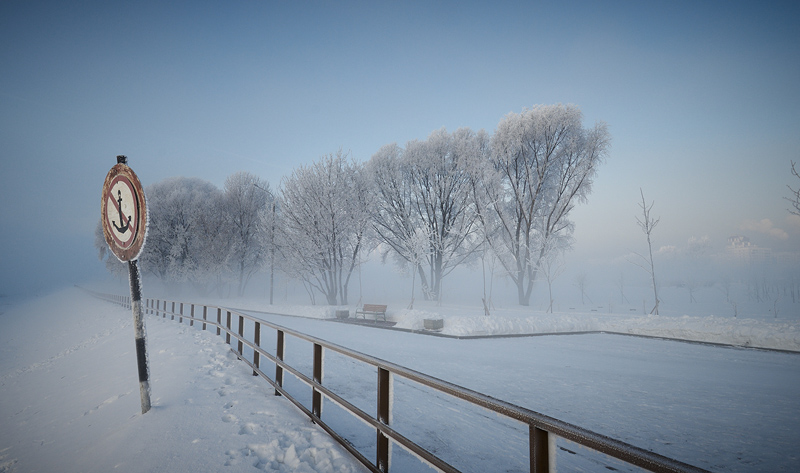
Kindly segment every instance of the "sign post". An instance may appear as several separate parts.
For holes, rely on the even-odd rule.
[[[117,163],[107,174],[102,190],[101,217],[105,239],[111,251],[122,262],[127,262],[129,275],[131,295],[131,306],[134,320],[135,340],[140,388],[142,414],[148,412],[151,406],[150,399],[149,375],[141,297],[141,283],[138,265],[138,259],[145,242],[147,227],[147,214],[145,194],[138,178],[128,165],[126,156],[117,156]]]

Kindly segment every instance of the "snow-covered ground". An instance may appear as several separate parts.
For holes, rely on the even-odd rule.
[[[229,471],[260,469],[283,471],[360,471],[361,467],[319,429],[236,360],[220,337],[168,320],[147,317],[154,408],[152,414],[140,415],[130,312],[72,289],[15,307],[0,315],[0,390],[0,471],[112,471],[115,467],[140,471],[209,471],[230,465]],[[800,354],[725,348],[602,334],[546,337],[457,340],[315,320],[333,316],[329,307],[275,306],[271,309],[310,318],[259,315],[275,322],[432,375],[713,471],[799,471],[800,465],[796,447],[800,442]],[[786,317],[753,319],[712,316],[646,316],[574,311],[551,315],[513,309],[496,309],[489,318],[474,308],[422,305],[413,312],[390,306],[390,317],[402,327],[418,329],[424,318],[444,318],[446,334],[471,335],[603,330],[672,337],[679,336],[723,343],[797,350],[797,323]],[[527,440],[525,428],[395,378],[393,425],[422,445],[466,471],[526,471]],[[325,359],[325,384],[368,412],[374,412],[375,372],[329,352]],[[607,471],[607,467],[630,470],[559,439],[559,471]],[[322,417],[343,431],[370,459],[374,454],[375,433],[326,402]],[[286,359],[308,373],[310,346],[288,339]],[[393,471],[428,471],[396,447],[393,451]],[[270,307],[258,300],[229,300],[225,305],[262,310]],[[286,387],[304,398],[308,387],[291,384],[289,375]],[[262,347],[275,342],[264,332]]]
[[[794,351],[800,352],[800,315],[788,313],[781,317],[737,317],[714,315],[689,315],[676,311],[658,316],[628,311],[624,313],[608,313],[607,309],[598,308],[593,311],[583,309],[549,313],[521,308],[503,308],[493,309],[490,316],[485,316],[482,309],[477,307],[447,305],[441,306],[432,303],[418,302],[414,310],[405,309],[398,305],[390,306],[387,312],[387,318],[396,322],[396,328],[423,330],[425,319],[442,319],[444,323],[442,334],[461,337],[495,335],[540,334],[553,333],[599,331],[651,336],[685,340]],[[236,300],[237,307],[315,318],[333,318],[335,309],[348,309],[354,314],[354,306],[346,307],[269,305],[262,299]],[[216,300],[211,302],[218,304],[231,304],[230,301]]]
[[[264,381],[254,377],[217,335],[149,316],[146,321],[151,378],[153,410],[141,415],[131,311],[93,298],[75,288],[5,309],[0,321],[0,472],[183,472],[222,471],[354,472],[366,471],[343,449],[283,397],[275,397]]]

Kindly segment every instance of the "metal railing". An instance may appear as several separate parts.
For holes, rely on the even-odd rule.
[[[392,377],[400,377],[522,423],[528,426],[530,471],[536,473],[555,471],[556,437],[560,437],[609,456],[652,472],[707,472],[703,469],[643,449],[543,414],[483,394],[422,373],[231,309],[215,306],[145,298],[145,313],[164,318],[177,319],[180,324],[187,319],[191,325],[202,324],[202,330],[215,326],[217,335],[224,333],[226,341],[237,356],[252,368],[253,374],[262,377],[274,387],[275,394],[284,396],[329,434],[371,471],[385,473],[390,471],[390,441],[395,443],[439,471],[455,473],[459,470],[395,430],[390,424],[393,401],[392,390]],[[323,385],[323,350],[329,350],[377,368],[376,396],[377,400],[377,412],[375,416],[369,414]],[[322,419],[322,398],[327,398],[375,430],[377,437],[375,462],[370,460]],[[308,376],[284,361],[286,335],[313,343],[312,375]],[[310,409],[284,389],[284,375],[286,371],[311,388],[312,396]],[[262,348],[261,331],[265,326],[276,331],[276,354],[272,354]],[[131,298],[88,291],[97,297],[129,307]],[[276,366],[273,379],[260,368],[264,357]],[[246,345],[252,350],[252,361],[246,358],[243,350]],[[251,340],[244,336],[246,323],[250,325]]]

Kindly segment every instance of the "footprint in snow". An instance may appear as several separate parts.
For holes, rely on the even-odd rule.
[[[239,435],[255,435],[257,427],[257,425],[253,423],[247,423],[241,427],[239,433]]]

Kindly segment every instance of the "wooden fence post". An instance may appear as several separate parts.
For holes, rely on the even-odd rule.
[[[277,330],[277,339],[276,356],[280,361],[284,361],[284,340],[285,336],[283,330]],[[276,364],[276,372],[275,377],[276,383],[279,387],[283,387],[283,369],[280,365]],[[280,396],[280,393],[276,388],[275,393],[276,396]]]
[[[237,346],[238,352],[241,357],[243,354],[243,342],[242,340],[244,336],[244,317],[241,315],[239,315],[238,332],[239,338]]]
[[[323,377],[323,347],[316,343],[314,343],[313,350],[313,380],[322,385]],[[321,418],[322,404],[322,395],[316,388],[312,388],[312,413],[319,418]]]
[[[554,465],[555,461],[555,455],[551,459],[550,444],[551,440],[548,432],[531,424],[529,428],[530,468],[531,473],[547,473],[551,471],[555,471]]]
[[[231,335],[230,337],[231,324],[231,312],[229,311],[225,311],[227,312],[226,327],[226,342],[229,346],[230,344]]]
[[[377,420],[382,423],[388,426],[390,424],[391,410],[391,373],[386,369],[379,367],[378,372],[377,401]],[[376,466],[381,472],[388,473],[390,468],[390,445],[389,438],[379,430],[377,432],[377,445]]]
[[[254,343],[257,348],[260,348],[260,334],[261,330],[260,323],[261,322],[255,321],[254,334]],[[260,354],[257,349],[254,349],[253,363],[256,368],[260,368]],[[254,369],[253,376],[257,376],[258,374]]]

